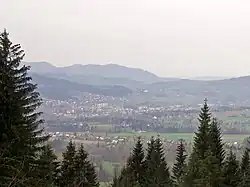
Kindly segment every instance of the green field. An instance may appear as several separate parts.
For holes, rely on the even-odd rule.
[[[158,135],[160,135],[160,137],[165,138],[170,140],[174,140],[183,139],[187,141],[192,141],[194,136],[194,133],[156,133],[150,132],[142,133],[124,132],[126,133],[108,133],[109,136],[129,137],[136,137],[140,136],[143,138],[149,139],[149,138],[153,136],[155,137]],[[226,134],[222,135],[223,140],[228,142],[232,142],[236,141],[241,142],[247,137],[250,136],[250,134]]]
[[[112,162],[105,161],[101,164],[103,164],[103,168],[107,171],[109,175],[113,176],[114,174],[114,168]]]
[[[97,131],[104,132],[108,131],[112,129],[112,125],[108,124],[94,124],[96,125],[92,125],[95,129]]]
[[[100,182],[100,187],[110,187],[110,184],[112,183],[104,182]]]

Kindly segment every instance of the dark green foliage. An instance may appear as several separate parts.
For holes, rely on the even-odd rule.
[[[154,137],[151,137],[150,141],[148,143],[147,150],[147,154],[145,159],[146,171],[146,185],[144,186],[149,186],[151,178],[152,178],[154,174],[154,169],[153,171],[154,166],[153,159],[153,153],[155,150],[155,141]]]
[[[87,172],[88,156],[87,152],[84,149],[82,144],[78,151],[75,157],[74,163],[74,171],[75,169],[74,178],[74,186],[87,186],[88,182],[88,180],[86,176]]]
[[[202,159],[206,158],[205,157],[205,156],[209,150],[210,144],[210,136],[209,138],[210,127],[211,117],[210,110],[207,104],[207,103],[206,99],[203,108],[201,108],[201,111],[198,118],[199,122],[198,130],[195,134],[194,142],[193,153],[196,154],[196,157]]]
[[[245,175],[244,174],[248,169],[250,165],[249,150],[247,149],[246,148],[243,154],[242,159],[240,166],[240,169],[241,175]]]
[[[218,187],[222,186],[223,179],[221,175],[221,171],[219,167],[218,166],[218,161],[216,157],[211,154],[209,156],[209,154],[202,160],[197,160],[198,164],[198,177],[194,179],[194,186],[198,186],[202,187],[206,186],[211,187]]]
[[[152,152],[154,151],[155,147],[155,141],[154,137],[151,137],[150,141],[148,143],[147,152],[146,159],[145,157],[146,162],[150,161],[151,159]]]
[[[197,132],[195,133],[193,151],[190,157],[188,165],[188,173],[186,177],[185,178],[185,182],[187,186],[193,186],[194,181],[197,180],[203,180],[200,171],[204,167],[204,163],[208,161],[206,157],[209,155],[211,155],[209,150],[210,146],[210,126],[211,116],[208,105],[207,104],[207,100],[205,100],[205,102],[202,108],[201,109],[198,120],[199,120],[199,124]]]
[[[98,187],[99,185],[99,183],[97,181],[97,177],[94,166],[92,165],[88,159],[88,154],[84,149],[82,143],[76,155],[75,160],[74,168],[75,170],[74,182],[74,186],[81,187]]]
[[[45,146],[41,153],[40,157],[38,161],[38,172],[41,183],[42,186],[46,187],[50,187],[51,185],[56,183],[58,175],[59,169],[58,170],[59,164],[59,163],[57,160],[57,158],[52,149],[51,146],[47,145],[48,146]]]
[[[147,157],[146,162],[147,180],[145,184],[145,186],[152,187],[166,187],[171,186],[171,183],[169,169],[165,160],[165,156],[162,143],[159,137],[155,140],[152,138],[150,143],[149,144],[148,154]]]
[[[172,185],[170,177],[169,169],[165,160],[165,156],[162,143],[159,137],[155,140],[152,136],[150,143],[148,143],[147,155],[144,161],[144,157],[143,146],[140,137],[135,146],[131,156],[129,157],[127,165],[122,170],[117,182],[114,178],[114,182],[113,186],[118,185],[121,187],[132,187],[136,186],[145,187],[167,187]]]
[[[223,163],[225,159],[225,152],[223,146],[225,145],[222,143],[221,132],[218,120],[215,118],[213,118],[211,123],[210,126],[210,133],[209,131],[210,142],[209,140],[210,145],[209,149],[210,153],[211,154],[209,158],[213,159],[210,161],[213,165],[213,170],[211,170],[212,176],[212,177],[215,177],[209,180],[211,181],[214,181],[214,185],[218,185],[220,186],[222,185],[224,180],[223,177]]]
[[[156,155],[154,155],[156,160],[156,164],[158,161],[159,165],[159,174],[158,176],[160,181],[159,184],[167,184],[163,186],[167,186],[170,185],[170,175],[169,170],[165,157],[165,155],[162,142],[159,136],[157,137],[155,144],[155,152],[152,153]],[[163,182],[161,181],[162,179],[163,181]],[[163,178],[160,178],[161,177]]]
[[[7,187],[51,187],[57,185],[63,187],[98,187],[99,185],[94,167],[88,159],[88,155],[82,144],[77,152],[74,142],[70,141],[66,151],[63,154],[63,161],[59,169],[57,159],[50,146],[44,146],[49,137],[44,135],[40,125],[44,122],[39,117],[41,113],[35,113],[36,109],[40,106],[41,102],[39,95],[36,91],[36,86],[30,82],[31,78],[27,75],[29,67],[24,66],[20,67],[20,63],[23,58],[24,53],[21,49],[20,45],[13,45],[8,38],[8,34],[5,30],[0,36],[0,147],[0,186]],[[231,150],[225,161],[220,129],[216,119],[211,120],[211,115],[206,100],[198,118],[199,122],[198,130],[195,134],[193,150],[186,170],[186,159],[185,148],[182,141],[178,144],[176,159],[173,169],[173,175],[171,178],[162,143],[159,137],[155,139],[152,137],[147,150],[147,156],[145,157],[143,149],[143,145],[139,137],[131,155],[128,160],[119,177],[115,177],[113,181],[113,187],[168,187],[172,186],[199,187],[250,187],[250,165],[249,150],[246,148],[239,169],[235,154]]]
[[[141,141],[141,138],[139,137],[134,148],[130,157],[128,160],[127,166],[126,168],[128,173],[130,173],[130,179],[132,183],[130,184],[133,186],[137,184],[143,184],[145,180],[145,169],[144,154],[143,145]]]
[[[186,156],[187,158],[186,150],[184,145],[183,140],[180,140],[178,147],[177,145],[176,154],[176,161],[172,169],[173,177],[172,176],[174,186],[180,186],[184,182],[183,180],[185,176],[186,168]]]
[[[119,179],[119,184],[122,186],[132,186],[145,183],[145,165],[144,156],[143,143],[141,142],[141,138],[139,137],[133,150],[132,153],[128,159],[126,167],[122,170],[121,176]]]
[[[206,99],[204,105],[202,108],[198,119],[199,121],[198,131],[195,134],[193,151],[190,158],[188,165],[188,173],[185,179],[185,183],[189,186],[221,186],[223,182],[222,168],[223,164],[224,157],[223,142],[222,144],[220,129],[218,125],[218,121],[214,118],[211,122],[211,116],[208,105]]]
[[[135,177],[132,171],[127,168],[133,164],[143,159],[143,156],[139,157],[129,157],[127,166],[122,171],[118,179],[114,179],[113,187],[119,186],[120,187],[132,187],[136,186],[147,187],[167,187],[171,186],[186,187],[250,187],[250,165],[249,150],[246,149],[242,158],[240,169],[239,170],[239,165],[235,155],[231,150],[228,156],[224,159],[225,151],[223,147],[220,130],[217,119],[213,118],[211,121],[211,116],[206,100],[199,117],[199,122],[200,122],[197,133],[195,134],[193,151],[190,157],[187,168],[185,161],[187,156],[185,153],[185,148],[182,141],[180,143],[177,148],[176,162],[174,165],[172,178],[170,176],[163,149],[162,143],[159,137],[154,140],[153,136],[148,144],[147,153],[145,160],[146,171],[144,179],[146,179],[141,183],[133,183]],[[136,147],[142,147],[141,143],[140,146],[137,145]],[[136,162],[135,158],[139,159]],[[138,155],[137,153],[132,155]],[[137,166],[132,168],[138,168]]]
[[[236,160],[236,156],[233,152],[231,148],[230,151],[227,157],[226,156],[225,164],[223,170],[224,179],[224,183],[223,183],[225,187],[229,187],[236,186],[234,187],[238,186],[240,180],[239,165],[238,161]]]
[[[75,145],[71,140],[67,146],[66,150],[63,154],[62,167],[61,165],[60,172],[59,185],[62,187],[71,187],[73,183],[74,185],[75,175],[75,167],[76,149]]]
[[[249,153],[249,149],[246,148],[243,154],[242,159],[240,166],[240,180],[241,178],[239,185],[241,187],[249,187],[250,185],[250,162]]]
[[[39,117],[41,113],[36,113],[35,111],[41,104],[41,100],[39,97],[39,93],[35,91],[37,86],[31,83],[31,78],[27,75],[29,67],[19,65],[24,56],[24,52],[21,48],[19,44],[15,45],[9,40],[8,34],[5,30],[0,36],[0,122],[1,126],[0,131],[0,150],[1,154],[0,159],[0,186],[40,186],[37,184],[36,159],[37,153],[43,148],[43,144],[49,137],[43,135],[43,131],[38,128],[44,122]]]
[[[94,166],[92,165],[88,159],[88,154],[84,149],[83,145],[82,144],[77,152],[76,149],[75,145],[71,140],[67,146],[67,150],[63,153],[63,158],[62,165],[60,171],[61,175],[59,178],[59,186],[66,187],[72,187],[70,186],[79,187],[98,187],[99,185],[98,181],[97,180],[97,174],[96,174]]]
[[[213,118],[210,127],[210,132],[209,137],[210,135],[210,150],[212,154],[212,155],[216,157],[219,163],[219,164],[220,169],[222,165],[225,158],[225,152],[223,148],[224,144],[223,146],[221,135],[219,124],[217,119],[215,118]]]

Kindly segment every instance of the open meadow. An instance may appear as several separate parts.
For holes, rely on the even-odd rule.
[[[183,139],[188,142],[192,142],[194,137],[194,133],[163,133],[145,132],[126,132],[122,133],[108,133],[108,136],[113,137],[117,137],[115,136],[122,137],[137,137],[139,136],[143,138],[148,139],[153,136],[155,137],[159,135],[161,137],[165,139],[170,140],[177,141],[175,140]],[[250,136],[250,134],[223,134],[222,137],[225,142],[235,142],[242,143],[242,141],[246,138]]]

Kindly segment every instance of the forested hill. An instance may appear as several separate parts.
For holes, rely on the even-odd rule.
[[[205,97],[208,97],[212,103],[230,104],[237,104],[244,105],[250,102],[249,98],[250,92],[250,78],[249,76],[219,80],[205,80],[207,81],[172,78],[161,78],[149,72],[140,69],[130,68],[112,64],[108,65],[74,65],[67,67],[57,67],[45,62],[38,63],[24,63],[30,65],[31,65],[31,74],[33,77],[34,82],[40,84],[39,89],[43,96],[53,99],[63,99],[63,100],[71,98],[82,92],[119,97],[126,97],[136,95],[140,95],[140,99],[144,102],[157,98],[169,101],[185,104],[196,104]]]
[[[38,89],[41,93],[41,95],[47,97],[51,99],[58,99],[65,100],[73,97],[78,95],[83,92],[108,96],[120,97],[124,96],[128,96],[132,91],[129,89],[123,86],[115,85],[102,86],[83,84],[78,83],[63,79],[59,79],[45,76],[37,74],[31,74],[32,76],[32,81],[37,84],[38,84]]]
[[[67,76],[67,75],[76,76],[96,76],[108,78],[124,78],[136,81],[145,82],[155,82],[160,81],[165,79],[159,77],[156,75],[145,70],[144,70],[137,68],[132,68],[114,64],[101,65],[91,64],[86,65],[76,64],[70,66],[62,67],[57,67],[47,62],[35,62],[31,63],[25,62],[23,63],[31,66],[31,72],[37,73],[40,74],[59,74]]]

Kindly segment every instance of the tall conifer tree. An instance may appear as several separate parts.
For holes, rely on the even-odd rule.
[[[198,131],[195,134],[193,152],[194,155],[195,153],[197,158],[203,159],[206,157],[206,153],[209,151],[210,143],[210,136],[209,138],[210,129],[211,115],[210,110],[207,103],[207,99],[205,99],[205,102],[203,106],[199,115],[198,121],[199,121]]]
[[[155,140],[154,137],[151,137],[150,141],[146,144],[148,144],[147,150],[147,154],[145,159],[146,171],[146,184],[145,186],[149,187],[153,180],[153,175],[154,177],[155,170],[154,170],[156,166],[154,165],[156,165],[154,161],[155,144]]]
[[[221,133],[218,120],[215,118],[213,118],[210,125],[210,130],[209,134],[210,142],[209,140],[210,146],[209,150],[211,154],[211,157],[208,157],[212,159],[210,162],[213,166],[211,171],[213,179],[210,180],[212,180],[217,184],[221,186],[224,180],[223,177],[224,177],[223,172],[223,165],[225,158],[225,154],[224,145],[222,141],[221,134]]]
[[[46,145],[42,151],[39,158],[38,162],[38,166],[37,168],[39,177],[41,180],[40,185],[46,187],[50,187],[55,184],[56,184],[57,179],[59,170],[59,162],[57,161],[57,157],[52,149],[50,145]]]
[[[95,187],[99,186],[99,183],[97,181],[97,175],[95,169],[93,165],[88,159],[88,154],[84,149],[83,145],[82,143],[76,155],[75,159],[74,168],[75,172],[74,177],[74,185],[78,187]]]
[[[201,109],[198,120],[199,124],[197,132],[195,133],[193,149],[192,153],[189,160],[188,167],[188,173],[186,177],[185,178],[185,182],[187,187],[192,186],[194,185],[194,181],[201,180],[203,180],[201,175],[202,173],[200,172],[201,168],[204,168],[204,163],[208,162],[207,158],[210,154],[211,157],[210,150],[210,136],[209,138],[210,132],[211,114],[207,103],[207,99],[206,98],[204,104]]]
[[[63,154],[63,158],[62,163],[60,170],[59,185],[62,187],[71,187],[75,180],[75,166],[76,152],[76,148],[74,143],[73,143],[71,139],[68,145],[67,144],[66,150]]]
[[[147,152],[146,159],[145,157],[146,162],[152,159],[151,158],[152,153],[155,149],[155,140],[153,136],[152,136],[150,140],[147,144]]]
[[[81,145],[75,156],[74,163],[74,168],[75,172],[74,177],[74,186],[80,187],[89,185],[88,184],[87,173],[88,155],[86,151],[84,149],[82,143]]]
[[[166,160],[165,153],[163,146],[163,144],[159,136],[158,137],[156,140],[155,145],[156,158],[158,157],[160,161],[160,166],[158,171],[156,172],[159,172],[157,176],[159,181],[159,186],[167,187],[172,185],[172,182],[170,176],[169,168]]]
[[[131,182],[131,186],[133,186],[137,184],[143,184],[145,181],[145,168],[144,155],[143,144],[140,137],[139,137],[133,150],[128,160],[127,167],[126,167],[128,174],[129,172],[129,177]]]
[[[209,137],[210,135],[210,150],[213,156],[215,156],[218,161],[218,167],[221,168],[222,168],[223,162],[225,158],[225,152],[223,146],[224,146],[222,142],[221,133],[218,121],[216,118],[213,118],[211,123]]]
[[[172,185],[172,183],[170,177],[169,169],[167,163],[165,159],[165,153],[164,155],[163,145],[159,137],[155,140],[151,139],[152,142],[148,145],[153,145],[153,151],[149,151],[150,157],[148,154],[148,158],[150,158],[146,160],[146,162],[147,168],[146,166],[147,173],[147,177],[146,186],[151,187],[168,187]]]
[[[245,148],[245,150],[243,154],[240,166],[240,177],[241,179],[239,185],[241,187],[249,187],[250,185],[250,164],[249,149],[247,148]]]
[[[173,182],[174,186],[180,186],[184,182],[183,180],[185,175],[186,169],[186,156],[187,158],[186,150],[184,145],[183,140],[180,140],[180,141],[177,147],[176,152],[176,161],[172,169],[173,177]]]
[[[250,164],[249,149],[245,149],[245,151],[244,151],[240,165],[240,169],[241,175],[245,175],[244,174],[248,169],[250,165]]]
[[[42,114],[35,111],[41,104],[41,99],[39,98],[39,94],[36,90],[37,86],[31,83],[31,77],[28,76],[29,67],[25,66],[21,66],[21,62],[24,56],[24,52],[21,48],[19,44],[14,44],[9,40],[9,35],[5,29],[4,32],[0,34],[0,122],[1,126],[0,131],[0,150],[1,154],[0,159],[0,165],[4,167],[0,169],[0,186],[14,186],[21,185],[25,186],[32,185],[37,185],[37,175],[35,167],[37,166],[36,159],[37,153],[42,149],[44,142],[48,140],[49,137],[43,135],[43,130],[39,129],[43,121],[38,117]]]
[[[239,184],[240,179],[239,170],[239,164],[236,158],[236,156],[233,152],[231,148],[230,151],[227,157],[226,156],[225,164],[223,170],[224,179],[223,186],[226,187],[231,187],[233,186],[237,187]]]
[[[218,161],[216,157],[211,154],[211,152],[209,153],[206,154],[208,155],[204,158],[206,159],[198,160],[197,159],[198,165],[198,173],[199,173],[198,177],[194,179],[194,186],[199,186],[204,187],[202,186],[215,187],[219,186],[218,187],[222,186],[223,181],[222,172],[218,166]]]

